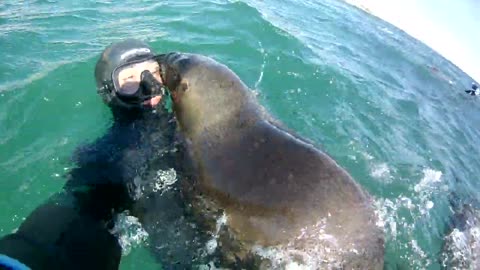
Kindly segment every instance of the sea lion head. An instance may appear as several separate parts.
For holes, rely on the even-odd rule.
[[[251,92],[235,73],[225,66],[208,57],[193,54],[173,53],[162,55],[157,60],[161,66],[162,79],[168,90],[171,94],[173,102],[173,109],[183,131],[192,134],[220,126],[223,128],[227,127],[229,122],[239,118],[244,118],[252,113],[245,113],[247,112],[254,111],[256,106]]]

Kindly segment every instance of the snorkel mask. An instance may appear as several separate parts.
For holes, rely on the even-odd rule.
[[[95,69],[95,78],[98,91],[104,102],[112,107],[139,108],[148,103],[147,101],[155,97],[162,96],[166,93],[161,82],[160,67],[152,50],[147,44],[141,41],[133,39],[126,40],[114,43],[105,48],[97,62]],[[163,96],[160,102],[164,102]]]
[[[123,102],[133,105],[137,105],[157,96],[163,96],[165,93],[164,87],[160,82],[160,67],[154,58],[150,56],[150,58],[133,61],[121,65],[114,69],[111,76],[111,80],[104,80],[103,87],[99,90],[112,96],[112,98],[117,97]]]

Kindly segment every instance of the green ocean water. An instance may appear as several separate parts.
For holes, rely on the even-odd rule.
[[[228,65],[256,92],[261,103],[275,116],[292,129],[315,142],[348,170],[357,181],[375,197],[376,205],[386,232],[386,269],[440,269],[438,259],[447,222],[452,213],[449,204],[449,197],[453,192],[466,201],[479,196],[480,154],[480,101],[464,94],[463,90],[472,80],[459,69],[430,49],[391,25],[337,0],[193,1],[66,1],[44,0],[19,1],[4,0],[0,4],[0,235],[10,234],[37,205],[62,188],[66,180],[62,177],[73,165],[70,158],[75,148],[102,136],[112,123],[111,113],[96,94],[93,76],[94,65],[101,51],[110,43],[127,38],[136,38],[146,41],[158,52],[180,51],[204,54]],[[159,267],[143,243],[137,243],[122,259],[121,269],[155,269]]]

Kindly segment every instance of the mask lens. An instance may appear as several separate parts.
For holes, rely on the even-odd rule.
[[[141,73],[146,70],[150,71],[156,79],[160,79],[159,66],[155,60],[151,59],[152,60],[141,61],[143,62],[129,63],[124,65],[117,68],[113,74],[113,78],[116,90],[120,94],[126,96],[131,96],[137,93],[139,89],[140,84],[141,80]]]

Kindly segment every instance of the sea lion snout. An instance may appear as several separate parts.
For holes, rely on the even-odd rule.
[[[178,90],[186,90],[185,85],[180,85],[182,81],[183,75],[190,69],[196,65],[194,65],[195,59],[192,57],[187,57],[187,55],[174,52],[157,57],[157,61],[159,62],[161,69],[161,75],[162,79],[170,92],[174,92]]]

